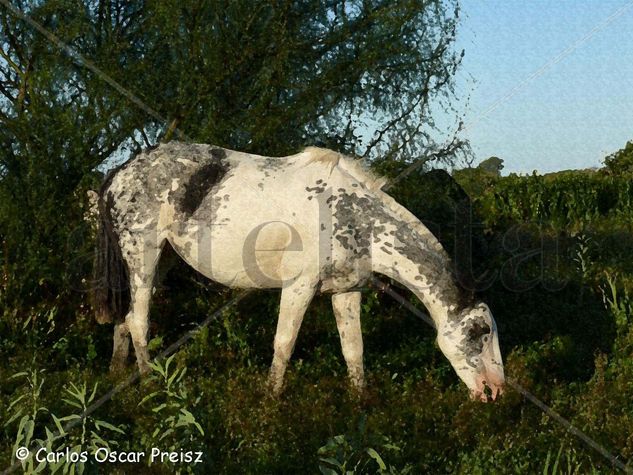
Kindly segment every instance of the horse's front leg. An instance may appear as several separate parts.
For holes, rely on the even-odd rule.
[[[287,365],[293,351],[300,326],[307,308],[314,295],[316,287],[314,283],[303,280],[297,280],[289,286],[282,289],[281,296],[279,315],[274,343],[274,355],[269,376],[269,383],[275,396],[282,392],[283,380]]]
[[[360,319],[360,311],[361,293],[358,291],[335,294],[332,297],[332,303],[340,338],[343,355],[348,367],[348,373],[352,386],[360,392],[364,386],[363,351],[363,344]]]

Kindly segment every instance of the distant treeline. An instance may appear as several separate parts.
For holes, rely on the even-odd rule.
[[[498,178],[493,188],[487,189],[479,198],[482,214],[490,225],[504,221],[527,221],[548,223],[556,227],[566,227],[580,225],[592,222],[603,217],[616,218],[620,217],[629,219],[633,218],[633,175],[614,176],[595,172],[580,173],[576,172],[566,172],[553,175],[510,176]]]

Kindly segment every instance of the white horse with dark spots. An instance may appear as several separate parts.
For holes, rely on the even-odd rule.
[[[306,309],[316,293],[332,293],[332,303],[344,356],[353,386],[359,389],[364,386],[363,347],[360,318],[361,288],[376,272],[403,284],[424,303],[435,324],[439,347],[475,398],[494,399],[502,390],[504,375],[496,326],[487,305],[476,301],[456,283],[450,258],[430,231],[412,214],[380,189],[385,184],[355,160],[327,149],[309,148],[293,156],[275,158],[243,153],[209,145],[172,142],[142,153],[109,174],[98,194],[93,191],[91,197],[98,208],[100,223],[93,301],[99,322],[115,322],[112,369],[125,365],[131,336],[141,374],[150,370],[147,345],[148,313],[160,254],[168,243],[185,262],[213,281],[232,288],[250,289],[281,288],[281,298],[269,379],[274,393],[279,393]]]

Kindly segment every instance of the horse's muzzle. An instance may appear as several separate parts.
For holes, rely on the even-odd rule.
[[[505,379],[503,374],[496,371],[487,371],[479,377],[477,381],[477,388],[471,391],[471,400],[479,400],[483,402],[495,401],[503,392],[504,390]]]

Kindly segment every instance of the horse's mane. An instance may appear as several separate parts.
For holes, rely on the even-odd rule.
[[[308,147],[303,151],[311,156],[309,158],[309,163],[317,162],[329,166],[331,172],[335,167],[340,169],[353,177],[370,190],[375,191],[379,191],[387,182],[387,178],[379,176],[369,169],[369,168],[364,162],[328,149],[316,147]]]

